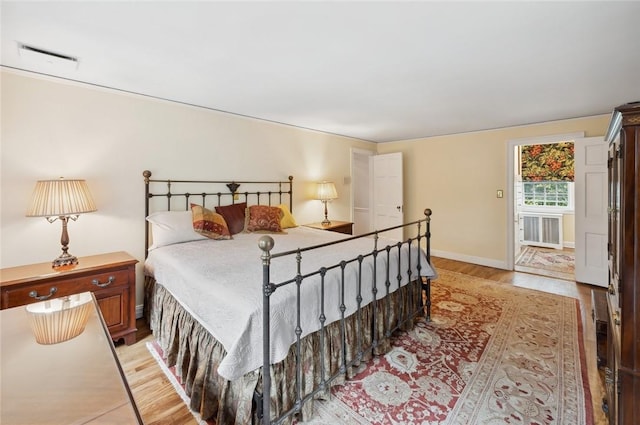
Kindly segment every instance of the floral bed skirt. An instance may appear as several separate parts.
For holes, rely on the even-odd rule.
[[[262,393],[262,368],[246,374],[238,380],[228,381],[217,374],[218,367],[226,353],[224,347],[176,301],[168,291],[151,277],[145,277],[145,315],[157,341],[164,353],[167,366],[176,368],[176,374],[181,380],[190,399],[190,408],[200,414],[203,419],[214,419],[217,425],[250,425],[254,411],[253,404],[254,392]],[[391,330],[397,327],[407,330],[413,327],[413,319],[419,308],[422,298],[420,281],[416,281],[403,287],[384,298],[366,306],[345,320],[346,346],[346,359],[343,359],[342,326],[340,321],[325,326],[324,338],[320,330],[301,339],[301,355],[302,369],[301,378],[302,396],[309,394],[325,380],[340,370],[341,365],[353,362],[353,366],[347,368],[345,373],[330,382],[327,388],[341,383],[356,374],[359,367],[374,355],[384,354],[391,349]],[[296,347],[294,343],[284,361],[271,366],[271,417],[276,419],[294,406],[296,399]],[[297,417],[302,420],[308,419],[313,411],[313,400],[309,400],[302,408]],[[365,351],[365,347],[371,347],[375,339],[374,347]]]

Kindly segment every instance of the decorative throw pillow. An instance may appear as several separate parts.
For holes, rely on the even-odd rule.
[[[218,214],[222,215],[226,222],[231,235],[239,233],[243,231],[245,223],[245,211],[247,207],[246,202],[235,204],[224,206],[216,206],[215,210]]]
[[[148,248],[151,250],[168,245],[196,240],[202,240],[207,238],[195,232],[192,223],[192,212],[188,211],[166,211],[156,212],[150,215],[145,219],[151,223],[151,230],[153,244]]]
[[[247,208],[246,211],[246,217],[245,232],[283,233],[280,221],[282,217],[282,209],[275,207],[260,205],[255,205]]]
[[[211,239],[220,240],[227,240],[232,238],[226,222],[222,215],[196,204],[191,204],[193,229],[198,233]]]
[[[283,229],[297,227],[297,224],[292,214],[289,209],[289,207],[285,204],[281,204],[277,206],[277,207],[281,209],[283,214],[281,220],[280,219],[281,228]]]

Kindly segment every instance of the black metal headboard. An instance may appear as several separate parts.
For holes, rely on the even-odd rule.
[[[198,203],[205,207],[211,208],[219,206],[245,202],[249,205],[276,205],[285,203],[287,196],[290,211],[293,211],[293,176],[289,176],[287,181],[222,181],[155,179],[151,179],[152,173],[146,169],[143,173],[145,186],[145,259],[148,252],[150,223],[146,219],[151,211],[154,198],[166,199],[166,205],[153,204],[153,211],[190,210],[190,203]]]

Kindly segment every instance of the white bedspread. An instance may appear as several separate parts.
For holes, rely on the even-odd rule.
[[[262,366],[262,317],[263,303],[261,251],[258,247],[258,240],[263,234],[235,234],[233,240],[204,240],[171,245],[151,251],[145,263],[145,273],[152,276],[224,346],[227,353],[217,372],[226,379],[233,380]],[[271,362],[276,363],[284,359],[291,344],[295,342],[296,312],[296,284],[277,289],[271,297]],[[362,238],[303,253],[301,264],[302,275],[333,265],[342,260],[347,260],[372,252],[374,244],[373,238]],[[342,234],[303,227],[287,229],[288,234],[272,234],[275,244],[272,254],[348,237]],[[302,309],[301,324],[302,337],[320,329],[320,277],[304,279],[301,288]],[[341,298],[340,284],[342,271],[338,269],[329,271],[325,279],[325,308],[326,324],[339,319]],[[294,277],[296,273],[296,255],[273,259],[271,266],[271,282],[276,284]],[[358,265],[356,261],[345,268],[345,293],[346,317],[357,309],[356,304]],[[362,306],[372,301],[373,262],[370,258],[362,262]],[[377,254],[377,299],[386,296],[386,252]],[[397,288],[397,246],[391,249],[391,263],[389,277],[391,292]],[[421,275],[434,278],[436,272],[427,264],[425,252],[421,250]],[[412,281],[417,275],[418,249],[415,243],[411,250]],[[400,267],[403,285],[408,284],[407,271],[409,267],[405,253]],[[378,249],[395,242],[379,238]]]

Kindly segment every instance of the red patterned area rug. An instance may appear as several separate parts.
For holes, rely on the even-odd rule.
[[[315,402],[315,415],[304,424],[521,424],[593,425],[593,413],[586,369],[579,305],[577,300],[441,270],[440,276],[432,285],[433,305],[431,322],[420,321],[413,331],[400,334],[395,340],[393,350],[386,355],[373,359],[362,372],[344,385],[333,388],[331,400]]]

